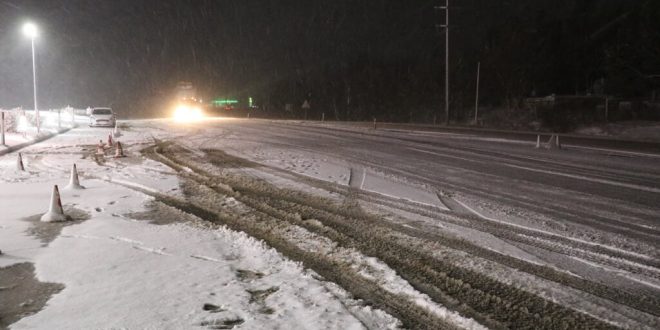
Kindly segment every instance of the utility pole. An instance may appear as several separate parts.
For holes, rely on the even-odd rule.
[[[445,24],[439,26],[444,28],[445,32],[445,124],[448,125],[449,123],[449,72],[450,74],[449,65],[449,0],[445,0],[445,6],[436,6],[435,9],[440,9],[445,11]]]
[[[476,126],[478,122],[478,117],[479,97],[479,93],[480,73],[480,62],[478,62],[477,72],[476,85],[475,107],[475,115],[474,120]]]

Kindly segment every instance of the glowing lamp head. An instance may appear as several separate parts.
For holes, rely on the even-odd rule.
[[[23,32],[26,36],[30,38],[34,38],[38,36],[38,29],[36,25],[34,23],[28,22],[23,25]]]

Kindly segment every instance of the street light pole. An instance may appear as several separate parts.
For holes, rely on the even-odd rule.
[[[36,118],[37,132],[38,135],[40,132],[40,117],[38,108],[37,97],[37,91],[36,64],[36,60],[34,42],[34,36],[32,36],[31,39],[32,56],[33,72],[33,86],[34,106]]]
[[[36,68],[36,56],[35,51],[34,40],[38,34],[38,30],[35,24],[28,22],[23,25],[23,33],[31,39],[32,60],[33,74],[33,81],[34,103],[34,107],[36,118],[37,130],[37,134],[41,133],[40,132],[40,119],[37,100],[37,91]]]
[[[479,93],[480,73],[480,62],[478,62],[477,74],[476,85],[475,107],[474,125],[475,124],[476,126],[478,122],[478,118],[479,98]]]

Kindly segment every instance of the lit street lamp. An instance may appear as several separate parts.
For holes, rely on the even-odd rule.
[[[33,80],[34,102],[34,107],[36,118],[37,130],[37,134],[41,133],[40,132],[40,119],[38,107],[37,102],[37,91],[36,72],[35,49],[34,44],[34,40],[38,35],[38,30],[36,25],[30,22],[23,24],[23,33],[31,39],[32,56],[33,72]]]

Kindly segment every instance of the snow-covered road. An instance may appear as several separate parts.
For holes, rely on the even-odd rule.
[[[109,130],[79,128],[23,150],[27,172],[15,171],[15,153],[0,157],[0,251],[0,296],[12,298],[0,304],[0,327],[16,321],[10,328],[245,328],[389,328],[402,324],[410,329],[432,325],[437,328],[525,327],[555,328],[565,326],[652,328],[660,327],[660,204],[660,168],[655,157],[642,155],[623,156],[584,150],[540,150],[525,142],[461,134],[338,128],[327,124],[253,120],[219,119],[183,125],[163,120],[123,121],[121,139],[128,157],[112,158],[113,148],[103,157],[94,157],[99,139],[105,141]],[[62,224],[43,224],[37,218],[46,211],[53,183],[65,186],[71,163],[76,162],[87,190],[62,192],[62,203],[75,221]],[[33,264],[37,282],[11,284],[18,265]],[[48,288],[24,297],[15,295],[27,287]]]

